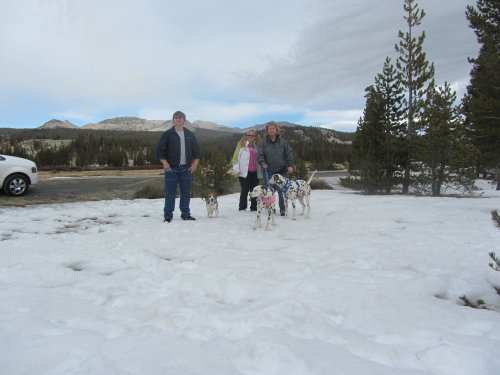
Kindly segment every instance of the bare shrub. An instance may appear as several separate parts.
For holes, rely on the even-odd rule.
[[[142,187],[134,193],[134,199],[155,199],[164,198],[164,190],[162,186],[149,184]]]
[[[321,179],[313,179],[310,184],[312,190],[333,190],[333,187],[325,181]]]

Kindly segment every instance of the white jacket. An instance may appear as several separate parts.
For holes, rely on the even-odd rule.
[[[248,174],[248,169],[250,158],[250,149],[247,142],[246,146],[240,148],[239,151],[236,163],[233,166],[233,173],[238,177],[246,178]],[[262,171],[261,167],[257,164],[257,176],[259,179],[262,178]]]

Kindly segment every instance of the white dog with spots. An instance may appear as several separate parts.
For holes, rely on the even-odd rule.
[[[257,185],[250,193],[250,197],[257,199],[257,212],[256,221],[254,226],[254,230],[261,227],[261,214],[263,210],[267,210],[267,219],[266,230],[270,230],[270,224],[275,225],[274,216],[276,197],[274,190],[272,188],[261,185]]]
[[[273,174],[270,180],[270,184],[276,184],[283,192],[285,203],[285,217],[288,217],[288,200],[292,201],[293,213],[292,220],[296,220],[296,201],[298,200],[302,207],[302,216],[305,212],[305,217],[309,217],[310,211],[310,196],[311,192],[310,183],[316,171],[314,171],[308,181],[298,180],[294,181],[284,177],[279,174]]]

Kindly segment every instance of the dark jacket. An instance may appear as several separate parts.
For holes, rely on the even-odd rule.
[[[179,166],[181,149],[180,144],[180,138],[176,132],[174,126],[164,132],[161,137],[158,144],[156,153],[158,158],[167,160],[167,161],[171,167],[175,167]],[[190,165],[194,159],[200,159],[201,157],[200,149],[196,138],[193,132],[183,127],[184,133],[185,143],[186,161],[187,165]]]
[[[257,152],[257,162],[260,166],[263,163],[267,164],[268,172],[269,174],[284,173],[288,167],[294,167],[293,153],[291,148],[287,142],[278,135],[274,143],[266,136],[262,143],[259,146]]]

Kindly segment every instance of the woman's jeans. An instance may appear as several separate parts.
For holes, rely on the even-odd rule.
[[[175,207],[175,202],[177,186],[179,184],[180,200],[179,206],[181,213],[181,219],[190,216],[190,201],[192,182],[192,174],[189,170],[189,165],[184,165],[182,166],[174,167],[169,171],[164,172],[165,197],[164,216],[165,219],[172,218]]]
[[[257,172],[248,172],[247,178],[239,177],[240,187],[241,187],[239,204],[239,210],[246,210],[248,202],[248,194],[252,191],[255,186],[257,186],[259,181],[257,177]],[[257,203],[256,198],[251,198],[251,203],[250,208],[253,212],[257,210]]]

